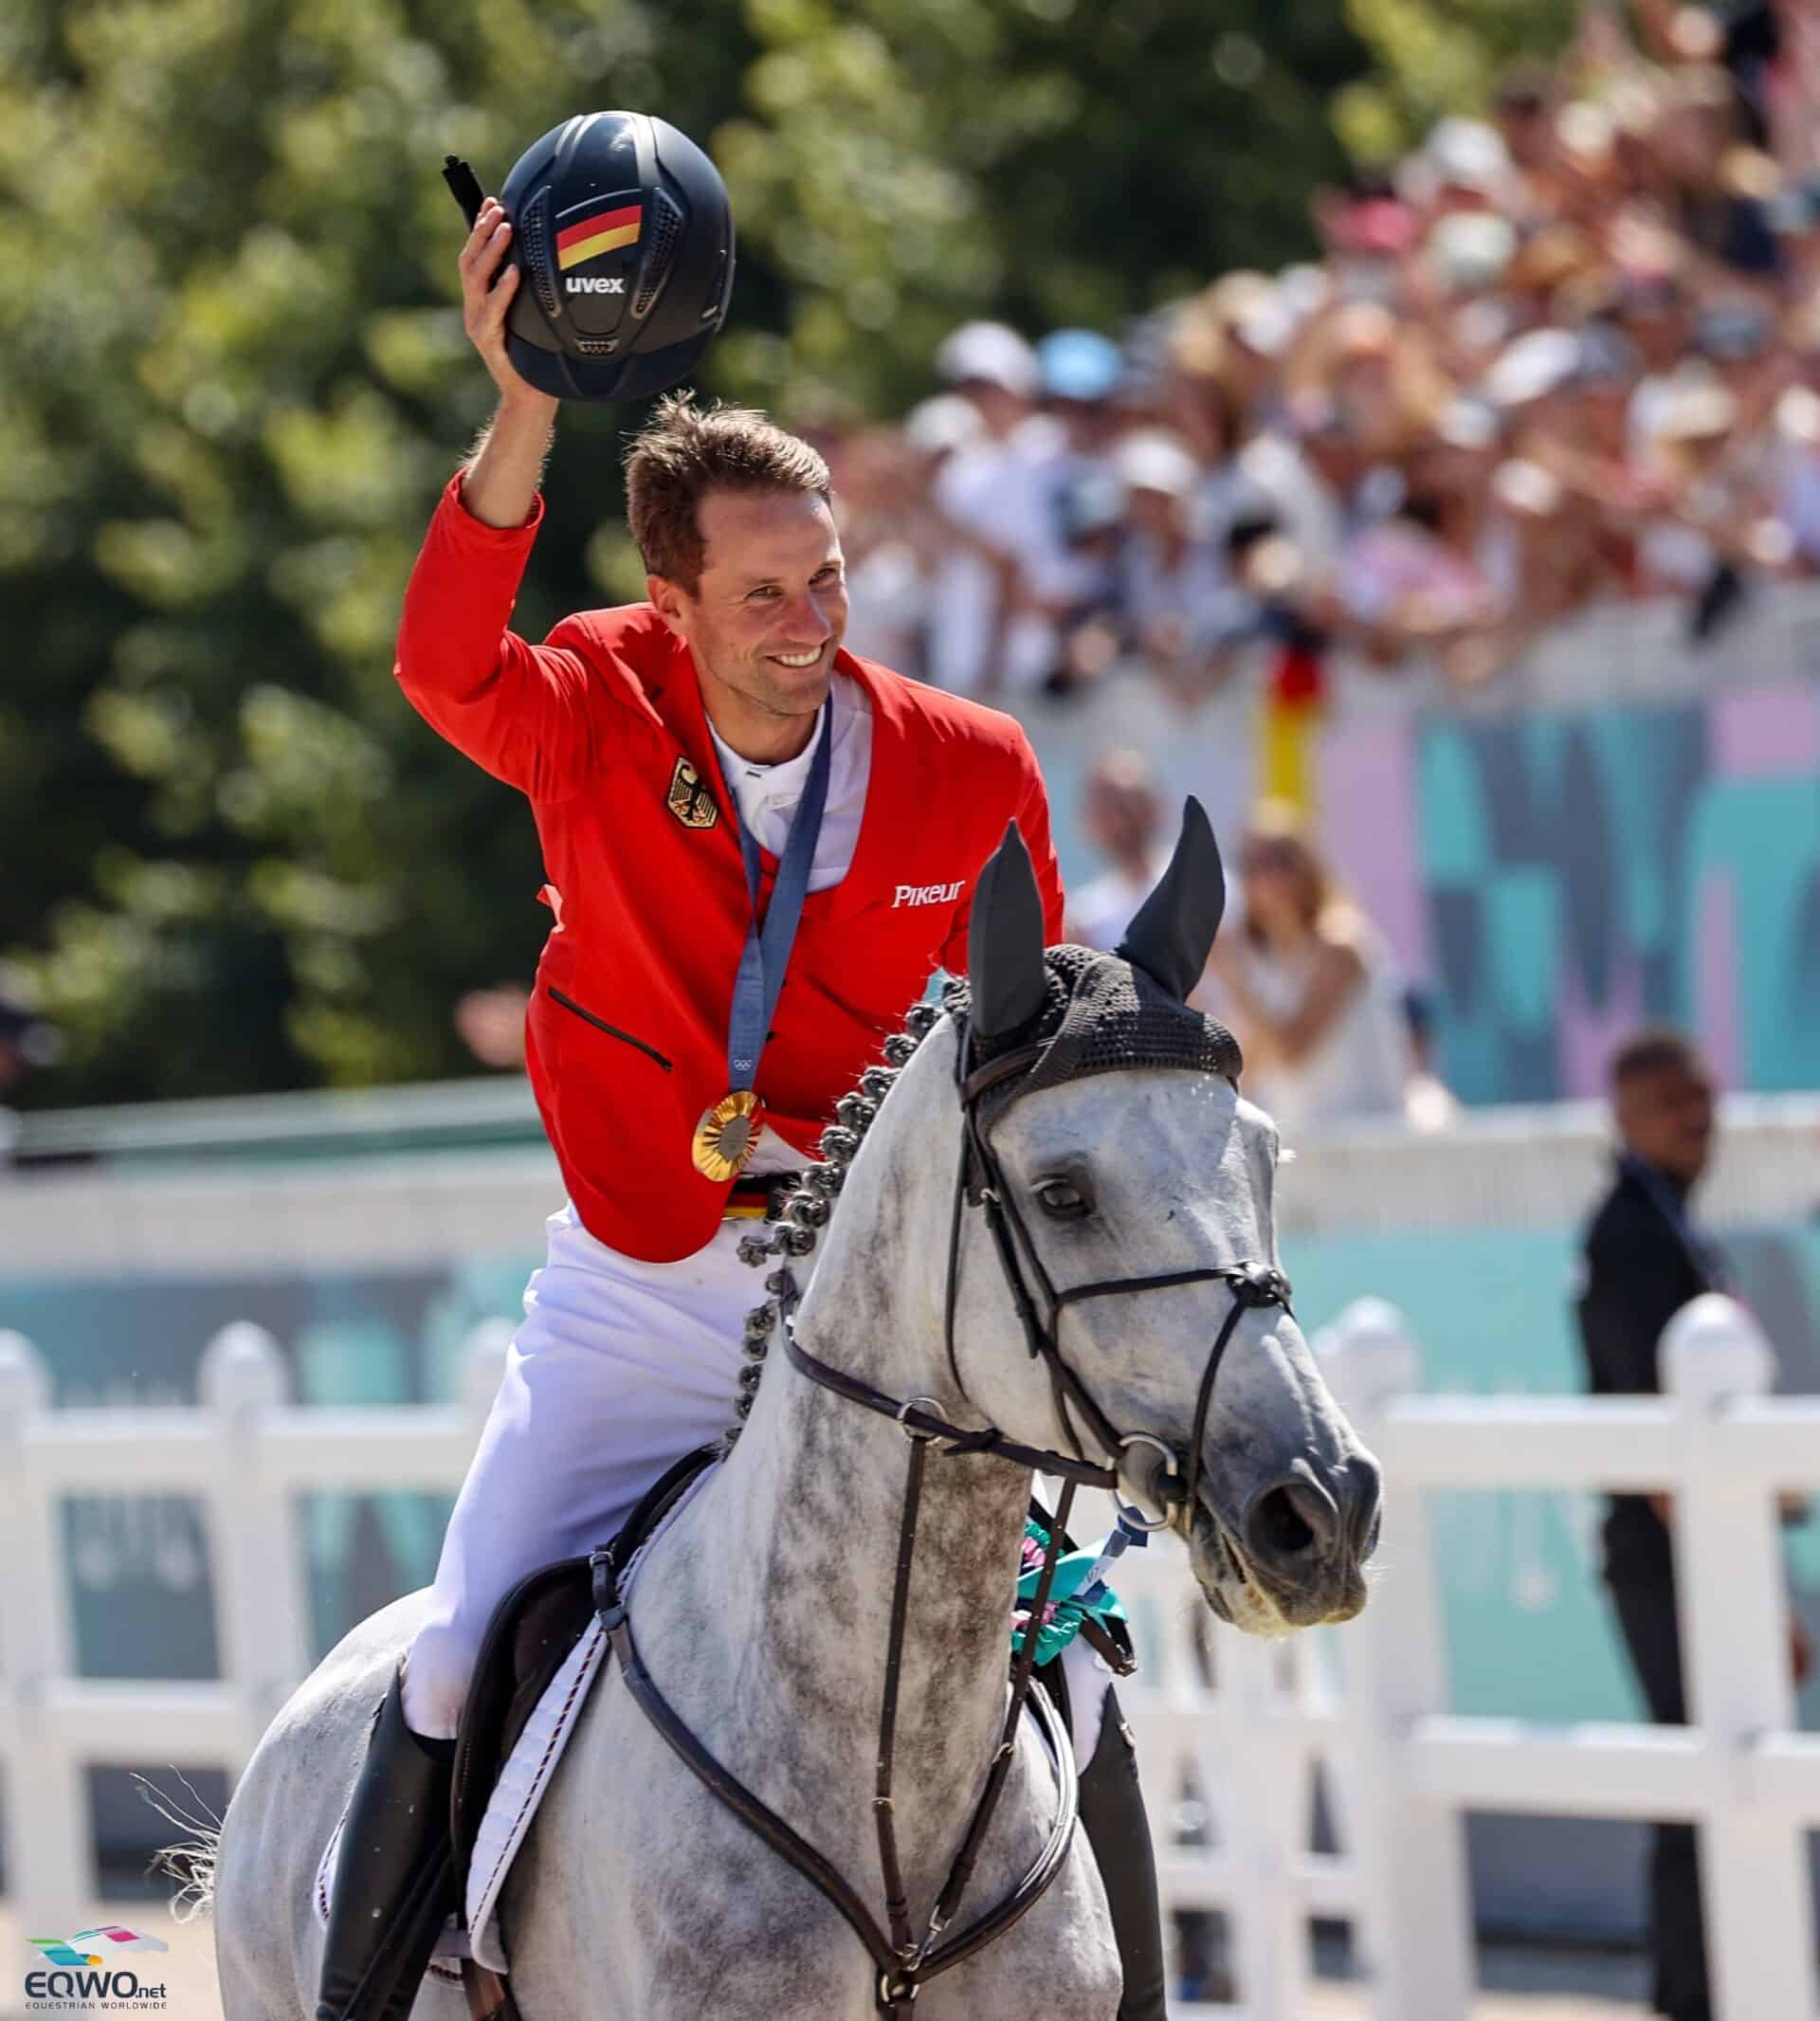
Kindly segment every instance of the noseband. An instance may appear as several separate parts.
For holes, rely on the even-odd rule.
[[[1119,1500],[1122,1521],[1137,1529],[1164,1529],[1184,1510],[1190,1535],[1198,1502],[1205,1427],[1221,1361],[1246,1310],[1289,1304],[1289,1285],[1274,1267],[1249,1262],[1056,1288],[1004,1178],[981,1112],[982,1098],[1025,1075],[1045,1050],[1029,1046],[974,1067],[972,1027],[963,1024],[956,1065],[964,1134],[951,1224],[945,1302],[945,1340],[951,1374],[962,1397],[956,1337],[963,1220],[969,1207],[983,1211],[1033,1360],[1046,1361],[1057,1412],[1072,1453],[1030,1447],[992,1428],[970,1431],[939,1416],[929,1397],[896,1398],[812,1356],[795,1338],[792,1320],[799,1294],[787,1266],[767,1283],[778,1295],[786,1356],[810,1380],[898,1424],[911,1446],[894,1579],[873,1812],[886,1896],[888,1937],[850,1886],[814,1848],[725,1770],[682,1723],[638,1659],[609,1553],[595,1553],[595,1596],[628,1689],[670,1746],[700,1779],[843,1915],[874,1959],[876,2008],[889,2021],[906,2021],[921,1984],[978,1951],[1014,1924],[1045,1893],[1065,1862],[1079,1811],[1072,1740],[1049,1697],[1032,1684],[1037,1645],[1076,1490],[1082,1484],[1105,1488]],[[1007,1715],[981,1794],[921,1939],[913,1934],[896,1836],[893,1788],[896,1714],[919,1499],[929,1451],[945,1458],[986,1454],[1064,1482],[1012,1675]],[[1062,1354],[1058,1337],[1062,1311],[1091,1299],[1213,1282],[1227,1284],[1232,1297],[1201,1377],[1187,1451],[1148,1431],[1119,1432]],[[1028,1702],[1054,1758],[1059,1788],[1058,1812],[1042,1851],[1010,1896],[952,1938],[945,1938],[971,1878],[1013,1758],[1019,1721]],[[1120,1490],[1124,1454],[1134,1446],[1150,1447],[1165,1460],[1158,1517],[1135,1516]],[[1096,1463],[1083,1451],[1071,1409],[1106,1457]]]

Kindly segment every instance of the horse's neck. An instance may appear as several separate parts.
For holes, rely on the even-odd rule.
[[[893,1587],[911,1446],[892,1421],[831,1393],[790,1366],[774,1349],[720,1498],[716,1526],[735,1554],[715,1580],[731,1648],[753,1652],[739,1666],[740,1709],[762,1722],[767,1765],[790,1795],[789,1815],[846,1814],[847,1832],[871,1841],[872,1762],[879,1733]],[[931,1447],[923,1472],[897,1713],[895,1812],[913,1902],[930,1905],[981,1785],[1003,1726],[1010,1610],[1030,1478],[1018,1468],[984,1457],[946,1458]],[[862,1293],[837,1338],[818,1333],[812,1351],[900,1395],[881,1312],[868,1312]]]
[[[911,1446],[895,1423],[816,1384],[792,1366],[774,1344],[734,1459],[681,1540],[677,1566],[690,1592],[673,1598],[677,1656],[702,1645],[693,1680],[769,1803],[878,1883],[872,1796],[893,1591]],[[944,1457],[933,1447],[926,1455],[899,1684],[894,1810],[913,1912],[926,1915],[966,1826],[1004,1726],[1010,1610],[1030,1480],[1024,1470],[984,1456]],[[827,1233],[800,1318],[802,1342],[816,1356],[900,1399],[925,1393],[962,1423],[974,1421],[949,1376],[942,1341],[943,1284],[957,1143],[930,1120],[952,1077],[953,1034],[927,1043],[874,1125]]]

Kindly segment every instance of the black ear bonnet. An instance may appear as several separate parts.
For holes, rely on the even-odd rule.
[[[1237,1040],[1222,1023],[1185,1002],[1203,972],[1224,908],[1224,876],[1214,838],[1197,800],[1189,799],[1175,856],[1114,955],[1065,945],[1044,950],[1042,903],[1030,861],[1014,823],[977,881],[970,930],[970,981],[950,985],[943,1006],[967,1027],[962,1073],[972,1074],[1013,1054],[1031,1056],[1026,1070],[992,1084],[980,1098],[988,1114],[1024,1094],[1095,1073],[1169,1068],[1218,1075],[1236,1085],[1244,1063]]]

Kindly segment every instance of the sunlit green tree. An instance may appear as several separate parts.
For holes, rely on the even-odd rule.
[[[67,1063],[39,1099],[111,1100],[422,1076],[464,1068],[448,1010],[464,988],[528,972],[545,924],[531,820],[511,795],[440,747],[395,693],[390,654],[402,584],[436,491],[485,414],[487,387],[460,333],[453,264],[462,224],[437,173],[446,151],[465,155],[495,188],[523,144],[573,111],[612,103],[655,109],[709,143],[728,175],[742,240],[733,318],[703,383],[804,419],[889,411],[926,390],[933,345],[965,313],[1117,325],[1226,265],[1297,256],[1308,187],[1337,164],[1328,100],[1361,69],[1361,47],[1326,0],[1232,0],[1213,15],[1177,0],[699,0],[683,9],[598,0],[12,0],[0,26],[0,949],[27,963],[67,1038]],[[534,633],[567,607],[636,592],[638,573],[620,528],[616,450],[633,412],[568,411],[550,480],[552,511],[517,616]]]
[[[1345,0],[1345,15],[1373,55],[1371,71],[1341,87],[1335,105],[1336,126],[1351,151],[1363,158],[1387,160],[1420,138],[1439,117],[1449,112],[1484,110],[1503,71],[1520,60],[1555,60],[1569,48],[1590,9],[1581,0]]]

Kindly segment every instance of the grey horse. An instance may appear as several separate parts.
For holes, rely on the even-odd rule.
[[[1212,1611],[1243,1630],[1269,1635],[1357,1613],[1377,1523],[1378,1472],[1331,1397],[1286,1307],[1234,1309],[1230,1286],[1204,1272],[1275,1263],[1275,1129],[1223,1073],[1194,1066],[1197,1029],[1232,1042],[1181,1004],[1217,927],[1218,903],[1183,891],[1184,855],[1150,907],[1148,974],[1120,958],[1043,948],[1028,858],[1008,840],[975,893],[972,987],[910,1047],[846,1170],[793,1324],[796,1340],[820,1360],[952,1423],[1128,1467],[1129,1498],[1170,1518]],[[630,1616],[644,1666],[699,1742],[882,1912],[885,1894],[873,1804],[874,1764],[908,1453],[903,1427],[814,1381],[773,1353],[737,1445],[654,1545],[632,1590]],[[880,2012],[878,1969],[830,1900],[752,1833],[672,1752],[611,1667],[595,1685],[501,1903],[513,1989],[525,2021],[864,2020]],[[894,1808],[905,1890],[919,1930],[945,1882],[1002,1737],[1011,1607],[1032,1473],[989,1454],[946,1455],[935,1445],[926,1463],[899,1687]],[[363,1622],[330,1653],[280,1713],[241,1778],[213,1853],[213,1905],[226,2021],[305,2021],[314,2012],[322,1938],[312,1897],[317,1864],[353,1786],[372,1718],[427,1597],[418,1593]],[[1050,1887],[1002,1937],[922,1987],[917,2012],[928,2021],[1114,2021],[1121,1978],[1100,1875],[1078,1831]],[[1049,1059],[1094,990],[1113,1008],[1087,1027],[1078,1067],[1044,1082],[1041,1065],[991,1116],[991,1157],[1048,1284],[1151,1281],[1048,1314],[1071,1377],[1105,1424],[1142,1437],[1108,1453],[1032,1349],[998,1243],[956,1188],[969,1120],[956,1068],[977,1063],[981,1035],[1021,1020]],[[969,1917],[1010,1895],[1044,1846],[1058,1810],[1058,1770],[1027,1719],[962,1910]],[[417,2021],[464,2021],[461,1992],[431,1978],[412,2010]],[[1168,1500],[1165,1453],[1192,1458],[1192,1502]],[[1200,1394],[1216,1338],[1226,1352],[1210,1399]],[[1205,1421],[1199,1453],[1186,1454],[1199,1401]]]

